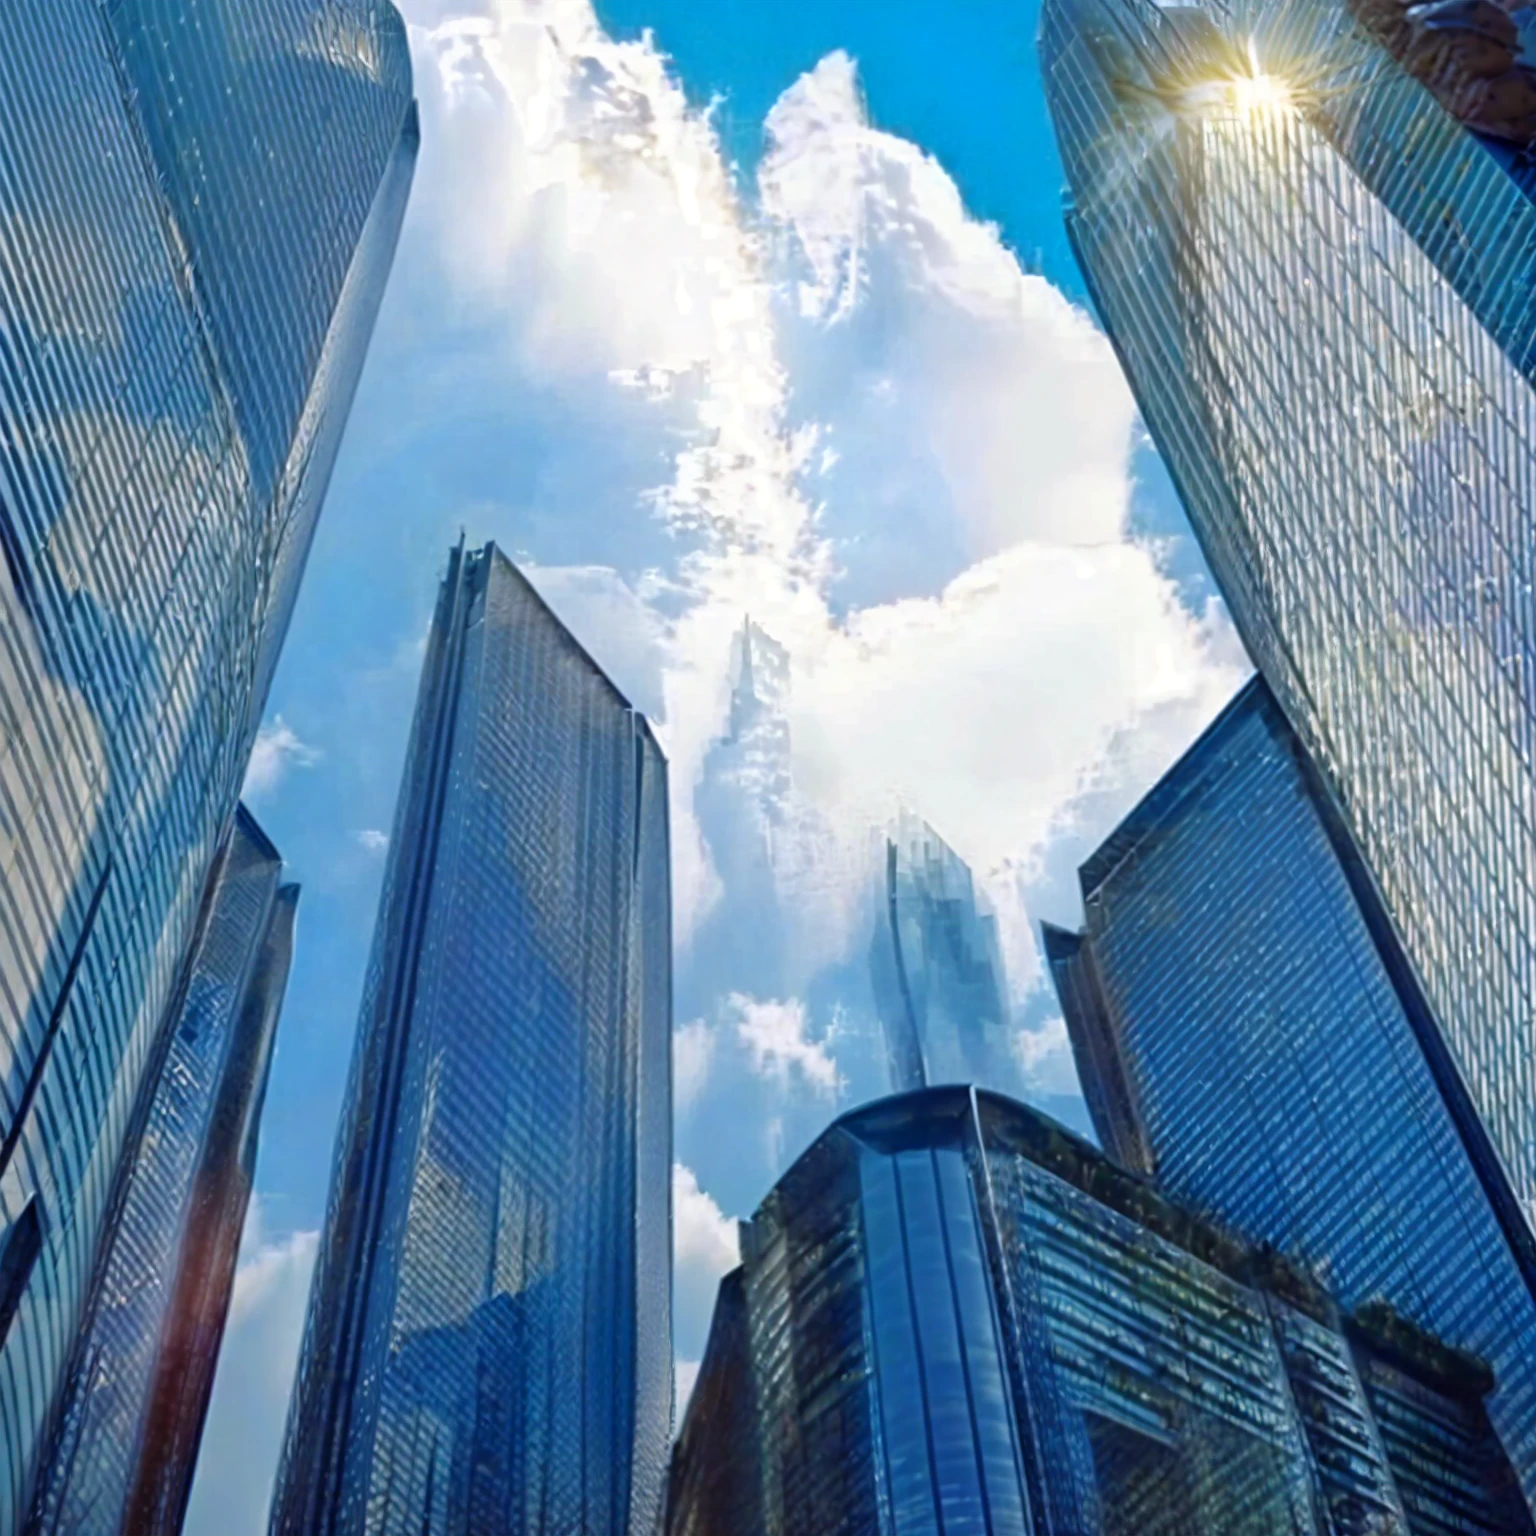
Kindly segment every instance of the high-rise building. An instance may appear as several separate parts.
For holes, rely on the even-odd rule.
[[[291,953],[297,886],[280,884],[282,859],[242,806],[204,894],[197,939],[178,992],[172,1023],[127,1144],[109,1228],[28,1529],[29,1536],[179,1536],[231,1295],[241,1234],[252,1185],[260,1116]]]
[[[1014,1088],[1015,1071],[1009,1051],[1008,1003],[995,917],[965,862],[922,819],[903,811],[887,834],[870,960],[875,997],[885,1037],[891,1091],[904,1092],[932,1085],[970,1083],[1002,1091]]]
[[[722,1284],[722,1310],[675,1453],[668,1530],[676,1536],[722,1536],[760,1529],[769,1536],[884,1535],[963,1530],[982,1536],[1168,1536],[1193,1531],[1265,1536],[1409,1536],[1410,1532],[1527,1533],[1533,1531],[1505,1455],[1483,1412],[1487,1367],[1416,1329],[1383,1303],[1345,1317],[1305,1271],[1190,1215],[1035,1110],[977,1089],[939,1088],[880,1102],[842,1117],[787,1173],[743,1231],[743,1268]],[[725,1402],[755,1424],[756,1490],[747,1456],[731,1472],[742,1516],[717,1518],[719,1488],[702,1459],[728,1451],[707,1420]],[[745,1296],[745,1324],[731,1318]]]
[[[476,1536],[501,1529],[531,1536],[650,1536],[659,1513],[671,1420],[670,1255],[670,900],[665,762],[647,726],[496,547],[451,556],[431,632],[394,829],[273,1515],[275,1536]]]
[[[664,1532],[668,1536],[763,1536],[758,1426],[743,1271],[738,1267],[722,1279],[695,1388],[671,1461]]]
[[[1417,1325],[1487,1360],[1498,1380],[1489,1408],[1532,1497],[1536,1499],[1536,1304],[1482,1187],[1428,1063],[1379,941],[1391,931],[1371,909],[1372,888],[1350,874],[1359,862],[1296,737],[1263,682],[1255,678],[1081,868],[1085,932],[1044,936],[1099,1141],[1122,1163],[1154,1176],[1169,1197],[1243,1234],[1300,1257],[1347,1307],[1386,1297]]]
[[[0,706],[0,1533],[15,1533],[28,1506],[96,1259],[121,1154],[193,932],[209,869],[230,824],[270,675],[398,232],[418,139],[404,26],[386,0],[185,0],[61,0],[8,11],[0,57]]]
[[[1511,4],[1413,6],[1394,0],[1293,0],[1164,7],[1142,0],[1046,0],[1040,33],[1043,74],[1069,183],[1068,227],[1091,291],[1242,637],[1339,805],[1433,1017],[1424,1044],[1438,1083],[1528,1275],[1536,1275],[1536,331],[1536,96],[1528,11]]]

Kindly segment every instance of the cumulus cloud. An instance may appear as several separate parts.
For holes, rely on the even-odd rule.
[[[673,1102],[675,1111],[685,1111],[701,1094],[707,1081],[715,1047],[715,1034],[704,1019],[696,1019],[681,1026],[673,1032]]]
[[[248,762],[242,793],[247,800],[254,800],[270,794],[277,788],[291,767],[309,768],[320,760],[320,752],[300,739],[296,732],[279,715],[260,727]]]
[[[714,1199],[702,1189],[693,1170],[681,1164],[673,1164],[674,1326],[678,1358],[698,1357],[707,1338],[719,1281],[740,1262],[736,1223],[726,1217]]]
[[[726,1218],[713,1199],[701,1189],[696,1174],[684,1165],[676,1164],[673,1171],[674,1251],[678,1266],[700,1272],[717,1281],[740,1261],[735,1223]]]
[[[266,1232],[262,1200],[254,1196],[248,1210],[225,1336],[220,1356],[185,1527],[188,1536],[264,1536],[272,1487],[318,1243],[318,1234],[310,1230],[272,1238]]]
[[[747,611],[789,651],[794,671],[795,780],[804,798],[832,814],[798,820],[817,835],[780,875],[843,865],[864,824],[900,798],[946,829],[998,905],[1012,976],[1026,989],[1040,980],[1025,903],[1050,841],[1116,763],[1111,745],[1143,725],[1157,735],[1152,761],[1166,763],[1234,686],[1242,667],[1220,611],[1189,613],[1151,548],[1128,535],[1134,407],[1109,347],[1088,318],[1041,278],[1025,273],[994,227],[970,218],[951,175],[918,147],[872,125],[851,59],[834,53],[786,90],[771,112],[755,198],[745,206],[726,168],[709,114],[693,109],[653,44],[608,39],[587,0],[503,0],[476,8],[420,3],[414,13],[419,84],[439,125],[446,175],[418,193],[420,216],[442,227],[437,256],[464,302],[493,313],[523,371],[586,393],[589,414],[624,396],[661,428],[653,477],[632,507],[673,536],[669,573],[632,581],[596,566],[543,575],[540,587],[658,721],[671,761],[675,925],[684,947],[725,891],[695,817],[693,791],[726,718],[731,643]],[[788,903],[816,937],[834,932],[829,901]]]
[[[727,1007],[735,1016],[737,1037],[750,1054],[753,1071],[787,1091],[796,1080],[817,1094],[831,1099],[836,1097],[839,1086],[838,1068],[824,1041],[809,1038],[806,1008],[800,1000],[759,1000],[734,992],[727,1000]]]
[[[359,830],[354,835],[359,846],[371,854],[382,854],[387,850],[389,843],[389,835],[380,829],[368,828]]]
[[[1013,1047],[1027,1088],[1034,1093],[1047,1096],[1077,1095],[1079,1087],[1067,1029],[1063,1018],[1053,1017],[1037,1028],[1017,1031],[1013,1038]]]

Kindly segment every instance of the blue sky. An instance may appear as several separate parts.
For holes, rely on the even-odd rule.
[[[672,765],[677,969],[676,1326],[681,1383],[702,1349],[714,1282],[733,1259],[734,1228],[805,1141],[874,1082],[863,906],[870,832],[901,803],[928,819],[969,862],[997,907],[1027,1091],[1056,1114],[1079,1116],[1061,1025],[1034,950],[1033,923],[1075,920],[1074,865],[1231,694],[1246,669],[1103,339],[1088,317],[1060,221],[1060,175],[1034,61],[1035,8],[986,0],[724,0],[407,0],[425,141],[402,244],[248,783],[248,800],[303,885],[299,939],[264,1122],[257,1190],[188,1529],[195,1536],[242,1536],[263,1526],[424,636],[447,547],[458,534],[502,543],[634,701],[654,717]],[[720,753],[735,637],[747,612],[789,652],[788,750],[765,769]]]

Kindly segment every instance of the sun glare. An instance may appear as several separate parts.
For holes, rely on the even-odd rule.
[[[1245,119],[1288,113],[1293,105],[1290,89],[1285,81],[1273,75],[1258,73],[1251,76],[1237,76],[1230,81],[1228,94],[1232,106],[1239,116]]]

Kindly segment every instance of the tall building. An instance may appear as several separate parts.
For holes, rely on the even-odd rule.
[[[280,884],[282,859],[242,806],[204,894],[197,938],[159,1061],[145,1084],[145,1099],[129,1137],[111,1221],[28,1530],[30,1536],[179,1536],[234,1281],[236,1260],[253,1177],[260,1116],[291,953],[298,887]]]
[[[743,1270],[738,1267],[722,1279],[695,1389],[671,1461],[663,1536],[763,1536],[758,1422]]]
[[[997,1090],[1012,1089],[1016,1074],[1009,1052],[1008,1003],[995,917],[965,862],[922,820],[903,811],[887,835],[870,961],[875,997],[885,1037],[891,1091],[903,1092],[940,1084],[972,1083]]]
[[[1434,1020],[1424,1041],[1439,1086],[1528,1275],[1536,1276],[1536,509],[1536,124],[1527,9],[1500,4],[1410,6],[1394,0],[1238,0],[1230,5],[1160,7],[1145,0],[1046,0],[1040,36],[1044,79],[1070,186],[1068,226],[1090,288],[1244,641],[1340,806]]]
[[[659,1513],[671,1420],[670,1253],[670,902],[665,762],[648,728],[496,547],[451,556],[431,632],[395,824],[273,1515],[274,1536],[474,1536],[503,1529],[533,1536],[649,1536]]]
[[[1056,1124],[1019,1103],[973,1089],[943,1088],[883,1101],[844,1116],[791,1168],[743,1231],[743,1268],[723,1283],[717,1325],[674,1456],[671,1535],[890,1536],[961,1530],[984,1536],[1167,1536],[1198,1531],[1263,1536],[1396,1536],[1436,1531],[1514,1535],[1534,1530],[1482,1407],[1489,1372],[1378,1304],[1346,1317],[1304,1271],[1191,1216]],[[724,1450],[708,1419],[724,1401],[749,1407],[755,1429],[756,1492],[734,1471],[743,1514],[711,1521],[719,1490],[702,1459]],[[745,1327],[729,1318],[745,1295]]]
[[[1084,1092],[1101,1142],[1120,1162],[1155,1176],[1170,1197],[1257,1241],[1299,1256],[1347,1307],[1385,1296],[1417,1325],[1488,1360],[1498,1380],[1489,1408],[1532,1497],[1536,1499],[1536,1305],[1464,1147],[1378,941],[1387,926],[1372,917],[1370,887],[1350,877],[1358,861],[1302,749],[1263,682],[1255,678],[1081,868],[1085,933],[1045,932]]]
[[[194,928],[208,872],[226,832],[403,213],[418,138],[403,24],[385,0],[185,0],[64,0],[9,10],[0,57],[0,649],[0,1533],[15,1533],[27,1510],[97,1257],[118,1165]]]

